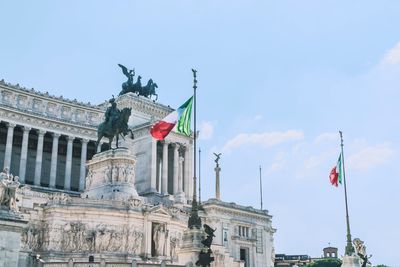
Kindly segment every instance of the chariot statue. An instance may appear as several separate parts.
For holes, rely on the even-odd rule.
[[[139,75],[137,78],[137,80],[134,84],[133,79],[135,75],[135,71],[134,69],[130,70],[126,67],[120,64],[117,65],[121,68],[123,73],[128,79],[126,82],[122,83],[122,89],[119,95],[123,95],[130,92],[139,95],[149,98],[153,97],[151,96],[156,96],[155,101],[159,98],[155,90],[159,86],[151,79],[149,79],[149,80],[145,86],[142,86],[141,79],[142,77]]]

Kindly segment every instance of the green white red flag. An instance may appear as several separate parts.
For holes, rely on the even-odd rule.
[[[340,154],[339,158],[338,158],[336,166],[333,167],[330,173],[329,177],[331,184],[337,187],[340,182],[341,185],[342,181],[342,154]]]
[[[176,110],[167,115],[164,119],[160,120],[151,127],[150,132],[153,137],[158,140],[163,140],[171,131],[176,125],[177,132],[181,133],[187,136],[190,136],[191,132],[190,126],[191,122],[192,105],[193,99],[193,95],[183,104]]]

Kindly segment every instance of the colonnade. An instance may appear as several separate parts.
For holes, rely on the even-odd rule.
[[[190,199],[191,195],[192,179],[192,169],[191,165],[192,160],[191,153],[192,149],[191,146],[185,145],[178,142],[168,141],[160,141],[161,150],[158,157],[158,182],[154,183],[159,185],[157,192],[163,195],[173,194],[174,195],[185,195],[186,198]],[[172,149],[173,153],[169,153],[170,149]],[[168,159],[170,155],[172,155],[172,159]],[[172,170],[168,169],[172,166]]]
[[[47,131],[40,129],[34,129],[28,126],[20,126],[23,130],[20,161],[19,166],[19,172],[13,174],[19,176],[19,181],[26,184],[28,152],[29,134],[32,131],[36,131],[38,136],[37,142],[35,163],[33,184],[41,187],[42,175],[43,152],[44,144],[44,137]],[[81,152],[79,178],[79,191],[84,190],[86,172],[85,165],[88,153],[87,152],[89,140],[76,138],[73,136],[66,136],[67,142],[67,148],[65,168],[65,173],[63,189],[66,190],[71,190],[71,175],[73,151],[73,143],[75,139],[79,140],[81,143]],[[58,159],[59,139],[61,135],[59,133],[51,132],[52,138],[52,145],[50,169],[49,188],[56,188],[57,166]],[[5,146],[4,162],[3,167],[7,167],[10,168],[12,157],[13,140],[14,136],[14,130],[17,125],[12,123],[6,123],[7,129],[6,148]]]

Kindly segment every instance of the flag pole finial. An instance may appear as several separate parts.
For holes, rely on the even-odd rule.
[[[345,250],[345,255],[351,256],[355,251],[353,246],[352,244],[350,228],[349,216],[348,207],[347,192],[346,181],[345,168],[343,142],[343,135],[342,131],[339,131],[340,136],[341,140],[341,155],[342,159],[343,175],[344,188],[345,196],[346,215],[347,235],[347,242]]]

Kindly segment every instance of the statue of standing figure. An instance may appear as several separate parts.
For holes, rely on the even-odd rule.
[[[156,224],[154,227],[153,242],[154,240],[155,248],[155,252],[156,256],[161,256],[165,255],[165,247],[166,241],[168,237],[168,230],[167,232],[165,228],[166,228],[164,224]]]
[[[9,169],[6,166],[0,174],[0,208],[6,209],[8,210],[17,211],[17,207],[16,202],[17,202],[16,195],[16,191],[19,187],[20,185],[18,176],[13,176],[13,175],[9,173]]]

